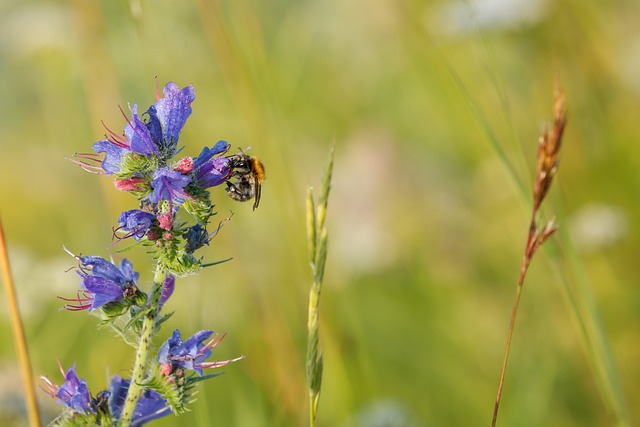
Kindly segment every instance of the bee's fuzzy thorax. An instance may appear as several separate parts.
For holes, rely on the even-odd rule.
[[[250,161],[251,163],[251,169],[255,175],[258,182],[259,183],[263,182],[266,178],[264,166],[262,162],[258,159],[255,157],[251,157]]]

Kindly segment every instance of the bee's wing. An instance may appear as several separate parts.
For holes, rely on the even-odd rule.
[[[260,201],[261,193],[261,185],[258,176],[254,174],[253,178],[254,180],[255,192],[253,210],[257,209],[258,206]]]

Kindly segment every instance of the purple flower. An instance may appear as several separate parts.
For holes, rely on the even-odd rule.
[[[230,171],[229,159],[220,155],[226,153],[229,148],[229,144],[225,141],[220,140],[211,148],[205,147],[197,158],[194,159],[194,167],[195,181],[200,188],[207,188],[219,185],[226,181],[229,177]]]
[[[136,241],[138,241],[142,239],[153,223],[156,218],[153,213],[137,210],[129,210],[122,213],[119,218],[118,221],[120,228],[128,233],[123,238],[133,236]]]
[[[67,372],[65,375],[65,382],[58,390],[57,395],[60,400],[66,405],[75,411],[85,413],[90,407],[90,395],[85,380],[79,378],[75,371],[75,363]]]
[[[124,258],[118,267],[102,258],[96,256],[78,257],[81,264],[77,272],[82,278],[81,285],[88,295],[82,300],[76,300],[83,305],[70,308],[77,310],[87,308],[92,311],[110,302],[121,301],[124,296],[130,297],[137,294],[137,281],[140,273],[134,272],[131,262]]]
[[[175,277],[171,274],[167,274],[163,287],[160,301],[158,306],[162,307],[171,296],[173,294],[175,286]]]
[[[92,147],[96,153],[106,153],[101,165],[107,175],[120,172],[122,159],[123,155],[130,152],[141,154],[147,156],[151,154],[158,154],[159,152],[147,126],[139,117],[137,113],[137,105],[133,105],[131,109],[132,113],[132,118],[127,120],[127,124],[124,129],[124,135],[119,135],[105,126],[107,133],[106,138],[95,143]]]
[[[141,120],[137,113],[137,105],[133,105],[131,109],[132,114],[132,118],[125,127],[124,133],[129,142],[129,147],[132,152],[148,156],[152,154],[159,154],[158,143],[161,142],[154,138],[147,124]]]
[[[85,414],[92,410],[91,403],[91,398],[85,380],[78,377],[75,371],[75,364],[65,373],[59,362],[60,370],[66,381],[60,386],[55,385],[48,377],[41,377],[45,385],[42,389],[48,394],[53,397],[57,397],[63,404],[70,408],[75,412],[83,413]]]
[[[205,361],[211,356],[213,347],[217,346],[224,337],[216,334],[209,342],[204,343],[214,332],[210,330],[205,330],[197,332],[186,341],[182,343],[180,331],[176,329],[171,336],[160,348],[158,352],[158,358],[163,374],[169,375],[178,370],[193,370],[201,377],[203,373],[202,369],[221,367],[243,358],[242,356],[231,360],[208,362]]]
[[[97,153],[105,153],[105,157],[102,161],[101,166],[108,176],[120,171],[121,157],[123,154],[129,151],[129,146],[117,143],[117,139],[108,136],[109,139],[101,140],[93,144],[92,148]]]
[[[168,200],[172,208],[178,206],[184,202],[184,199],[190,197],[184,190],[184,187],[189,184],[190,180],[189,176],[182,175],[180,172],[165,167],[157,170],[155,173],[151,184],[153,191],[149,196],[149,201],[153,203],[158,203],[162,200]]]
[[[188,370],[190,369],[195,371],[201,376],[203,371],[199,364],[211,355],[211,351],[204,343],[214,332],[210,330],[205,330],[197,332],[185,342],[182,342],[180,332],[177,328],[171,336],[161,347],[158,352],[158,360],[163,368],[163,372],[172,372],[179,368]]]
[[[125,134],[130,141],[131,151],[145,155],[155,154],[165,159],[171,158],[175,154],[180,132],[192,111],[191,104],[195,98],[195,89],[191,85],[181,89],[174,82],[170,82],[165,85],[163,92],[165,97],[160,99],[147,110],[149,118],[147,123],[142,122],[137,115],[136,105],[132,108],[133,118],[125,129]]]
[[[146,388],[138,401],[132,417],[131,426],[134,427],[141,426],[153,420],[170,414],[171,410],[161,395],[156,392]],[[111,414],[116,420],[120,418],[130,384],[130,380],[122,378],[118,376],[113,376],[109,388],[110,396],[108,402]]]
[[[192,111],[191,104],[195,98],[195,89],[190,85],[182,89],[172,82],[168,82],[163,89],[164,98],[159,98],[147,111],[148,121],[144,122],[138,114],[138,108],[136,104],[131,107],[131,119],[127,119],[127,124],[124,129],[124,135],[119,135],[105,126],[107,133],[106,138],[95,143],[92,147],[96,153],[106,153],[101,165],[104,171],[109,175],[120,172],[121,168],[122,156],[127,153],[135,153],[145,156],[156,155],[165,161],[176,154],[176,148],[180,133]]]
[[[210,237],[205,227],[199,224],[196,224],[188,229],[188,230],[185,234],[185,238],[186,242],[185,247],[185,253],[191,254],[203,246],[209,244]]]
[[[180,133],[187,119],[190,115],[192,111],[191,104],[195,98],[195,88],[191,85],[181,89],[174,82],[168,82],[163,89],[164,98],[158,100],[149,110],[150,121],[152,133],[156,139],[163,141],[163,145],[171,151],[176,148]],[[159,123],[162,129],[157,128]],[[158,135],[161,130],[162,134]]]

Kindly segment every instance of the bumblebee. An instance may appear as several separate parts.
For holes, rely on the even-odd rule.
[[[265,170],[261,161],[255,157],[251,157],[242,152],[228,157],[230,168],[229,180],[226,181],[227,188],[226,189],[227,194],[234,200],[239,201],[247,201],[254,197],[253,211],[257,208],[259,204],[261,193],[261,184],[265,178]]]

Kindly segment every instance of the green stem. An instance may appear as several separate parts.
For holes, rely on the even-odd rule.
[[[138,400],[143,390],[143,384],[147,368],[149,356],[149,351],[151,347],[159,310],[159,304],[165,280],[167,276],[167,272],[164,268],[157,266],[154,278],[154,283],[147,312],[144,318],[140,339],[131,380],[126,399],[122,412],[119,425],[121,427],[129,426],[131,422]]]
[[[308,317],[308,332],[307,355],[307,372],[309,384],[310,412],[310,426],[314,426],[319,402],[321,377],[318,376],[318,365],[321,361],[322,357],[319,353],[319,314],[320,292],[321,284],[314,281],[310,290],[309,298]]]

